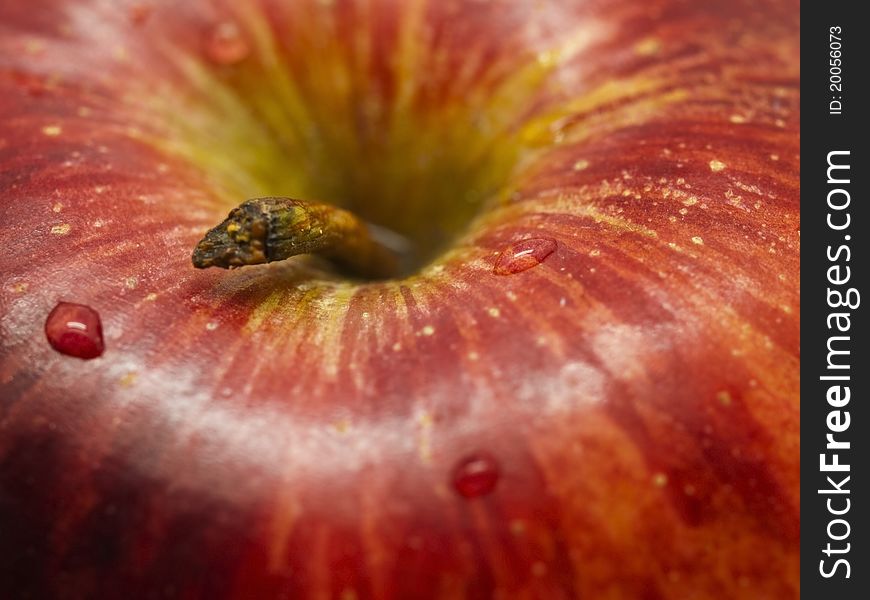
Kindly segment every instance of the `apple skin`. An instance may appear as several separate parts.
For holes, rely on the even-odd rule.
[[[348,2],[123,2],[0,2],[0,572],[0,596],[7,598],[596,598],[796,598],[799,594],[799,83],[797,2]],[[283,194],[308,197],[358,189],[373,191],[370,206],[349,197],[366,216],[417,237],[472,221],[451,247],[407,279],[359,284],[343,280],[316,262],[297,261],[229,272],[193,270],[189,253],[201,235],[247,197]],[[106,351],[88,362],[58,354],[44,339],[44,319],[59,300],[87,304],[102,316]],[[440,207],[419,190],[448,179],[425,166],[431,151],[464,186],[463,166],[488,163],[467,180],[503,190],[487,208]],[[501,251],[520,240],[544,236],[558,248],[539,265],[512,276],[492,272]],[[481,453],[499,466],[494,489],[471,499],[453,489],[457,466]],[[214,42],[208,31],[229,18],[240,36]]]

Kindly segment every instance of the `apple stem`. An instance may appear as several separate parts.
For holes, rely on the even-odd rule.
[[[280,197],[267,197],[248,200],[232,210],[222,223],[208,231],[198,243],[192,255],[193,265],[198,268],[218,267],[233,268],[284,260],[296,255],[315,254],[324,257],[346,271],[367,278],[387,278],[397,276],[399,269],[399,256],[374,237],[369,225],[350,212],[333,206]]]

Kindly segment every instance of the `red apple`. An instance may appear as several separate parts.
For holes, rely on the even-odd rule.
[[[797,598],[799,590],[799,123],[798,2],[321,0],[317,1],[10,0],[0,3],[0,592],[2,598],[595,598]],[[193,269],[190,254],[199,239],[241,201],[261,196],[286,196],[337,205],[411,240],[407,273],[394,281],[360,281],[314,256],[229,271]],[[106,348],[88,361],[56,350],[46,337],[46,319],[59,301],[88,306],[99,313]]]

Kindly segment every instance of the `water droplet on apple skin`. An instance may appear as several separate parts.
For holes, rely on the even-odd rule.
[[[221,21],[215,25],[208,31],[205,41],[205,53],[208,59],[215,64],[222,66],[231,66],[239,63],[246,59],[250,53],[250,46],[237,24],[232,21]]]
[[[458,494],[468,499],[480,497],[491,493],[497,484],[500,477],[500,470],[498,462],[490,455],[483,453],[477,453],[467,457],[458,463],[453,472],[453,486]]]
[[[97,311],[87,305],[65,302],[59,302],[52,310],[46,319],[44,329],[48,342],[54,349],[62,354],[87,360],[99,357],[105,349],[103,336],[101,319]]]
[[[557,242],[551,238],[532,238],[515,242],[503,250],[495,262],[493,272],[498,275],[509,275],[519,273],[532,268],[546,260],[557,248]]]

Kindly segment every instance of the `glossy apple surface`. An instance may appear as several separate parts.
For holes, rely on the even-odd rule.
[[[799,84],[797,2],[695,2],[357,1],[143,2],[38,0],[0,4],[0,597],[365,598],[797,598],[799,590]],[[320,261],[306,258],[232,271],[193,269],[189,254],[200,237],[245,198],[278,195],[332,202],[405,236],[415,244],[407,277],[383,282],[352,281]],[[86,305],[100,313],[105,351],[89,361],[58,353],[46,340],[45,320],[59,301]]]

